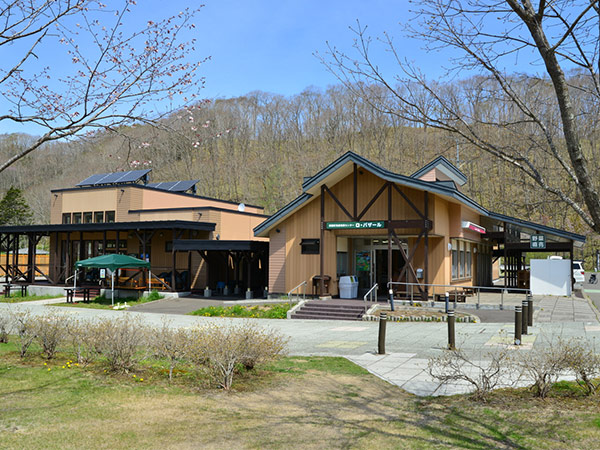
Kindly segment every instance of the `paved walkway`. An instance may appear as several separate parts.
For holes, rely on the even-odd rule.
[[[349,322],[321,320],[281,320],[253,319],[260,325],[277,330],[289,338],[289,351],[291,355],[308,356],[313,355],[346,357],[380,377],[418,395],[438,395],[464,392],[467,386],[459,385],[439,389],[426,372],[428,358],[442,354],[447,344],[447,325],[443,323],[408,322],[404,323],[387,323],[386,356],[376,356],[378,333],[378,322]],[[27,308],[35,314],[42,314],[49,310],[84,319],[93,320],[100,317],[119,317],[123,314],[130,314],[138,317],[148,325],[158,326],[167,318],[173,327],[191,327],[212,322],[236,324],[245,320],[189,316],[178,314],[154,314],[105,310],[62,308],[30,304],[0,304],[0,315],[16,308]],[[488,353],[495,351],[502,345],[512,341],[513,324],[487,323],[468,324],[456,323],[457,345],[475,360],[485,360]],[[565,338],[575,337],[593,342],[600,342],[600,324],[594,320],[589,322],[577,321],[537,323],[530,330],[530,335],[524,338],[524,345],[516,351],[527,352],[534,348],[550,345],[560,337]]]

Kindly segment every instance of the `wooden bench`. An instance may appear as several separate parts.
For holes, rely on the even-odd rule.
[[[456,302],[463,302],[463,304],[466,300],[466,296],[467,296],[464,290],[451,290],[453,291],[448,291],[449,295],[449,301]],[[445,302],[445,293],[443,294],[435,294],[435,301],[444,302]]]
[[[17,290],[20,288],[21,292],[21,296],[24,297],[27,295],[27,285],[25,284],[13,284],[7,283],[9,284],[4,284],[4,297],[8,298],[10,295],[11,290]]]

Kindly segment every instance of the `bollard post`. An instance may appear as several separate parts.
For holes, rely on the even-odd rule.
[[[522,335],[521,337],[522,323],[522,311],[521,306],[516,305],[515,310],[515,321],[514,344],[517,345],[521,345],[521,341]]]
[[[455,350],[456,346],[455,343],[455,314],[454,310],[449,310],[447,314],[448,330],[448,349],[451,350]]]
[[[393,289],[390,288],[389,290],[389,294],[390,302],[391,311],[395,311],[394,304],[394,294]]]
[[[449,293],[447,292],[445,292],[445,311],[447,315],[449,312]]]
[[[501,301],[500,310],[503,310],[504,308],[504,295],[505,289],[501,289]]]
[[[476,309],[480,309],[480,288],[477,288],[477,302]]]
[[[382,355],[385,354],[385,343],[386,331],[387,315],[384,311],[380,313],[379,324],[378,347],[378,354]]]
[[[527,293],[528,313],[528,324],[529,326],[533,326],[533,304],[532,295],[529,293],[528,295]]]
[[[522,335],[527,335],[528,333],[528,304],[526,300],[522,300]]]

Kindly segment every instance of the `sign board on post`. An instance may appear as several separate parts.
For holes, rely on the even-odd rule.
[[[385,221],[362,221],[358,222],[326,222],[326,229],[330,230],[341,229],[381,229],[385,228]]]
[[[99,272],[99,278],[101,279],[105,279],[106,277],[106,270],[105,268],[101,268]]]
[[[533,249],[545,249],[546,247],[546,239],[545,235],[537,234],[535,235],[531,235],[530,238],[530,248]]]

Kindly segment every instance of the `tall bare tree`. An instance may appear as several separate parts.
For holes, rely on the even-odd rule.
[[[121,125],[139,122],[151,123],[160,117],[161,112],[151,109],[165,99],[184,104],[195,96],[202,83],[196,73],[200,62],[191,62],[188,58],[194,50],[194,41],[184,42],[181,35],[194,27],[192,20],[198,9],[188,9],[161,20],[144,20],[141,25],[133,25],[140,18],[133,14],[136,7],[136,0],[111,1],[109,6],[94,0],[0,0],[0,52],[3,56],[0,63],[0,121],[34,125],[41,135],[0,163],[0,172],[46,143],[75,136],[88,131],[116,128]]]
[[[395,76],[384,73],[372,56],[371,47],[374,43],[360,24],[355,28],[355,54],[346,54],[331,46],[321,60],[351,91],[381,111],[424,126],[437,128],[455,134],[460,141],[509,163],[534,183],[574,210],[584,223],[600,234],[600,205],[597,155],[592,154],[598,134],[597,121],[600,111],[599,49],[600,37],[600,0],[419,0],[416,25],[407,25],[408,36],[422,40],[427,51],[444,51],[454,56],[450,61],[445,81],[433,81],[404,57],[400,46],[387,33],[376,42],[384,44],[400,70]],[[374,95],[373,84],[384,88],[379,95]],[[521,70],[514,70],[516,60]]]

